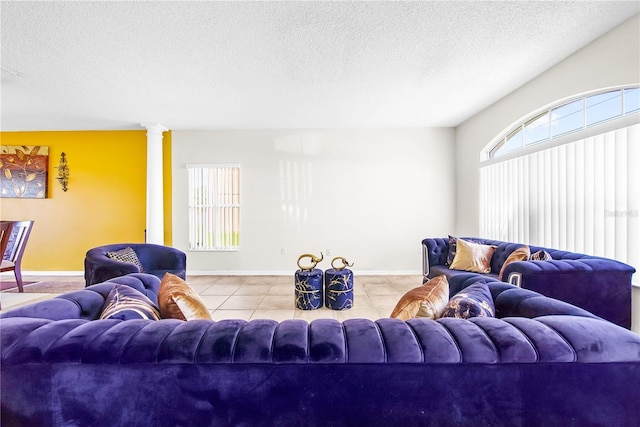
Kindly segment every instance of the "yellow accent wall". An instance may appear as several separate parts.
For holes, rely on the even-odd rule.
[[[136,131],[66,131],[44,132],[0,132],[1,145],[37,145],[49,147],[48,197],[44,199],[24,199],[0,198],[0,216],[2,220],[36,220],[25,253],[22,265],[23,271],[84,271],[84,257],[87,250],[96,246],[119,242],[144,243],[146,219],[146,130]],[[70,170],[69,188],[66,193],[55,180],[61,152],[65,152]],[[171,182],[170,133],[166,133],[164,152],[169,154],[165,159],[165,193],[170,192]],[[171,244],[171,198],[165,194],[165,224],[170,224],[165,233],[166,244]]]

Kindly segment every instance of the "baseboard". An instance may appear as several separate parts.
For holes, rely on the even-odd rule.
[[[80,276],[84,276],[84,271],[28,271],[22,270],[22,276]],[[4,279],[5,277],[10,278],[15,278],[13,272],[4,272],[0,274],[0,277]]]
[[[296,270],[288,271],[263,271],[219,270],[188,270],[186,275],[211,276],[284,276],[293,275]],[[409,276],[413,275],[420,276],[421,272],[419,270],[411,271],[366,270],[354,270],[354,275],[375,276]],[[84,276],[84,271],[22,271],[23,276]],[[5,272],[0,274],[0,278],[13,278],[13,272]]]
[[[187,275],[205,276],[209,275],[214,276],[287,276],[295,274],[295,270],[287,271],[243,271],[235,270],[231,271],[219,270],[188,270]],[[412,271],[394,271],[372,270],[353,270],[354,275],[373,276],[409,276],[413,275],[417,276],[421,276],[422,272],[418,270]]]

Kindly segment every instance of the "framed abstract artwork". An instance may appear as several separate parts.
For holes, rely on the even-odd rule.
[[[47,198],[48,166],[49,147],[39,146],[2,146],[0,150],[0,197],[5,198]]]

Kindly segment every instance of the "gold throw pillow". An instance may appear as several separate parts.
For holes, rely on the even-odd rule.
[[[184,320],[204,319],[211,320],[211,316],[204,303],[197,293],[181,278],[171,273],[166,273],[161,281],[158,296],[158,304],[162,318],[170,318]]]
[[[492,245],[485,245],[466,241],[459,238],[457,240],[457,249],[456,254],[450,268],[452,269],[468,271],[487,274],[491,272],[491,258],[497,247]]]
[[[509,264],[516,261],[525,261],[529,259],[530,255],[530,248],[527,246],[521,246],[512,252],[505,261],[500,271],[499,276],[499,280],[503,280],[503,274],[506,267]]]
[[[436,319],[440,317],[449,300],[449,285],[445,274],[431,279],[422,285],[409,291],[402,296],[391,313],[390,317],[405,320],[416,317],[423,317],[432,319]]]

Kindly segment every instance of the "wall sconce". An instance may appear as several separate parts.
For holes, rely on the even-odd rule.
[[[56,178],[61,185],[64,192],[68,191],[69,170],[65,154],[66,153],[62,152],[60,158],[60,163],[57,168],[58,170],[58,175]]]

